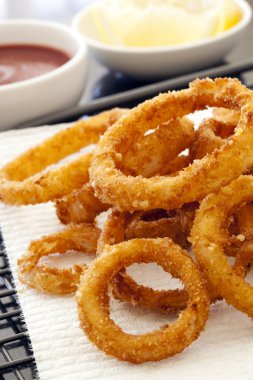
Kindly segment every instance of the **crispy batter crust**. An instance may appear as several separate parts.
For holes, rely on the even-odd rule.
[[[252,211],[253,191],[253,176],[243,176],[253,165],[253,128],[253,93],[235,79],[195,80],[187,90],[162,94],[141,104],[132,110],[114,109],[82,121],[67,130],[61,132],[20,156],[0,170],[0,198],[7,203],[20,204],[32,204],[56,199],[56,210],[59,218],[64,224],[72,223],[64,230],[31,243],[27,252],[18,262],[19,277],[22,282],[40,291],[57,294],[72,293],[78,288],[76,297],[81,325],[90,340],[107,354],[122,360],[137,363],[160,360],[179,353],[198,337],[206,322],[210,303],[223,297],[235,307],[253,317],[253,287],[245,282],[243,278],[253,263],[253,224]],[[120,300],[166,313],[174,311],[181,312],[177,321],[173,324],[143,335],[126,334],[110,317],[108,286],[112,287],[113,295]],[[159,291],[137,284],[126,272],[127,267],[134,263],[146,263],[155,262],[184,283],[184,289]],[[63,254],[71,249],[83,253],[94,254],[96,250],[98,256],[91,265],[75,265],[69,269],[51,268],[39,259],[54,253]],[[86,154],[60,169],[52,170],[45,174],[38,173],[49,165],[86,146],[98,142],[95,153]],[[185,115],[208,106],[215,107],[213,118],[204,121],[196,133]],[[113,210],[108,217],[101,234],[93,222],[97,215],[112,206]],[[182,248],[188,248],[191,227],[191,240],[197,260],[197,265]],[[226,255],[235,256],[235,264],[231,268]],[[185,148],[189,148],[189,155],[181,156]],[[201,205],[195,219],[195,211],[202,199]]]
[[[97,142],[106,129],[128,111],[116,108],[77,122],[71,127],[59,132],[35,147],[30,149],[2,168],[0,172],[0,199],[6,203],[18,205],[29,204],[34,204],[53,200],[71,192],[74,188],[79,188],[89,180],[88,169],[90,164],[91,154],[84,154],[83,156],[59,169],[56,169],[44,174],[38,174],[50,165],[58,162],[67,156],[89,145]]]
[[[169,125],[172,129],[167,129],[168,123],[157,128],[150,134],[138,139],[128,151],[121,165],[125,173],[140,174],[147,177],[156,174],[161,174],[166,173],[169,175],[174,175],[190,163],[189,156],[182,155],[177,157],[177,154],[184,150],[193,141],[194,133],[193,124],[186,117],[181,120],[170,121]],[[92,222],[99,213],[107,210],[111,205],[103,203],[95,195],[93,188],[90,184],[86,184],[80,189],[75,190],[71,193],[56,201],[56,212],[61,222],[65,224],[72,223],[81,223]]]
[[[205,120],[201,123],[198,129],[195,133],[193,141],[190,147],[189,153],[191,160],[197,159],[201,159],[207,154],[211,154],[215,149],[219,149],[226,143],[228,138],[232,136],[236,128],[240,118],[240,113],[232,110],[221,108],[215,108],[213,112],[213,117]]]
[[[79,317],[81,325],[86,334],[93,343],[107,354],[114,356],[121,360],[136,363],[160,360],[176,354],[185,349],[191,342],[197,338],[204,327],[209,314],[209,300],[201,273],[186,252],[167,238],[161,239],[138,239],[111,246],[105,246],[103,254],[95,260],[82,277],[76,295]],[[165,271],[180,279],[184,284],[189,297],[186,309],[182,312],[174,324],[164,326],[158,330],[141,335],[134,335],[123,332],[119,326],[110,318],[108,288],[111,280],[122,267],[126,267],[134,263],[148,263],[155,262],[163,267]]]
[[[174,215],[169,218],[161,217],[163,218],[151,221],[145,221],[141,220],[141,213],[131,215],[127,213],[122,213],[115,210],[109,215],[102,230],[99,240],[98,247],[98,254],[102,254],[105,245],[110,245],[117,244],[125,240],[136,238],[155,238],[168,237],[177,243],[182,243],[183,247],[187,245],[187,240],[192,226],[196,208],[196,205],[190,205],[182,210],[177,210]],[[178,290],[158,291],[151,288],[140,285],[133,280],[126,272],[124,267],[111,281],[114,297],[122,301],[125,301],[150,309],[158,310],[163,313],[169,313],[184,309],[187,304],[188,296],[185,290]],[[153,212],[153,217],[157,217],[157,213]],[[152,216],[149,214],[146,218]]]
[[[56,211],[57,215],[59,219],[63,224],[76,223],[86,223],[93,222],[97,215],[104,211],[108,210],[111,206],[108,204],[102,203],[99,198],[95,196],[94,188],[88,183],[81,187],[80,189],[74,190],[69,194],[61,198],[57,199],[55,203]],[[168,175],[175,175],[181,170],[187,166],[190,162],[190,157],[185,155],[181,155],[176,157],[171,161],[167,163],[166,170]]]
[[[233,214],[234,210],[253,199],[253,176],[241,176],[222,189],[216,194],[212,194],[206,197],[200,205],[192,231],[192,236],[193,248],[198,262],[202,270],[209,282],[209,286],[222,295],[228,303],[252,317],[253,317],[253,289],[228,263],[224,250],[224,245],[226,240],[224,237],[224,225],[228,217]]]
[[[172,209],[179,207],[185,203],[201,199],[209,193],[225,185],[245,171],[253,162],[253,151],[249,142],[253,137],[253,131],[250,127],[253,121],[253,94],[236,79],[220,79],[213,80],[207,79],[194,81],[187,90],[162,94],[137,106],[105,133],[98,144],[93,157],[90,172],[92,185],[95,189],[97,196],[104,202],[110,203],[118,209],[132,211],[153,209],[157,208]],[[136,135],[142,134],[167,120],[183,116],[196,110],[203,110],[206,106],[225,107],[242,111],[235,135],[219,150],[215,150],[213,153],[194,163],[174,177],[166,177],[158,176],[149,178],[126,176],[118,168],[118,154],[124,155],[133,143]],[[236,155],[236,164],[230,165]]]
[[[65,224],[74,223],[84,223],[93,222],[97,215],[106,210],[110,207],[108,204],[104,204],[95,196],[94,191],[89,183],[85,185],[80,189],[75,190],[71,193],[57,200],[55,204],[57,215],[60,221]]]
[[[77,265],[69,269],[61,269],[54,267],[49,267],[44,264],[39,263],[40,259],[53,253],[63,254],[70,250],[78,251],[81,254],[90,254],[95,255],[100,230],[92,224],[81,224],[79,225],[72,225],[60,232],[53,235],[49,235],[31,243],[26,253],[18,261],[18,273],[20,281],[40,291],[55,294],[64,294],[76,291],[82,271],[88,267],[85,264],[81,266]]]
[[[136,176],[140,175],[147,178],[157,175],[162,175],[172,171],[171,163],[177,156],[180,153],[189,147],[194,137],[194,127],[192,122],[185,117],[181,119],[172,120],[159,124],[150,134],[144,135],[136,134],[134,138],[133,143],[124,154],[121,158],[117,160],[117,167],[126,175]]]
[[[127,240],[135,238],[144,238],[169,237],[177,244],[184,248],[189,247],[188,237],[192,228],[196,210],[198,206],[197,202],[185,205],[180,209],[169,211],[161,209],[152,210],[145,212],[134,212],[129,218],[125,233]]]

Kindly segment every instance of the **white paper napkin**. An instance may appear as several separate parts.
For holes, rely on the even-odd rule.
[[[222,302],[217,303],[211,307],[211,314],[205,330],[197,341],[179,355],[157,363],[134,365],[120,362],[99,352],[87,339],[79,327],[75,302],[72,296],[49,296],[30,289],[19,282],[17,278],[17,260],[26,250],[31,240],[39,238],[43,235],[55,232],[64,227],[58,222],[52,202],[36,206],[14,207],[0,204],[0,223],[8,256],[13,273],[18,292],[19,298],[31,339],[39,374],[41,380],[76,380],[97,379],[146,380],[153,379],[199,380],[203,378],[207,380],[221,380],[228,379],[252,380],[253,332],[253,323],[249,318]],[[23,151],[50,135],[63,126],[57,126],[6,132],[0,134],[0,162],[1,166]],[[128,332],[143,332],[154,328],[167,322],[168,317],[129,306],[116,301],[112,302],[113,318]],[[136,266],[133,271],[141,283],[152,284],[160,288],[168,285],[168,277],[152,267]]]

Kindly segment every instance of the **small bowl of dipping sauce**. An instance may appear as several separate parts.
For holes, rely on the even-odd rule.
[[[87,68],[87,56],[86,47],[77,35],[69,28],[63,25],[51,22],[28,20],[7,20],[0,23],[0,130],[7,129],[23,122],[73,106],[78,102],[83,92]]]
[[[252,17],[251,6],[244,0],[148,0],[104,0],[93,3],[87,8],[79,12],[73,20],[73,27],[82,37],[92,55],[99,61],[113,70],[119,71],[139,79],[160,79],[209,67],[221,61],[240,40]]]
[[[60,67],[69,61],[71,57],[66,52],[56,49],[40,45],[21,44],[19,45],[0,45],[0,85],[15,83],[37,77]]]

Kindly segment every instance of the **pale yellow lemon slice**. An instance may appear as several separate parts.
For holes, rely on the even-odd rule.
[[[220,34],[221,33],[231,28],[237,24],[240,20],[242,16],[242,13],[236,2],[232,0],[218,0],[218,4],[217,5],[218,9],[217,18],[217,26],[214,35]]]
[[[219,34],[234,26],[241,19],[241,11],[235,0],[215,0],[207,7],[198,7],[191,11],[190,8],[182,7],[183,1],[180,2],[181,6],[175,6],[170,1],[164,2],[146,0],[146,6],[131,2],[111,1],[111,7],[101,5],[92,9],[91,15],[99,40],[106,44],[131,47],[154,47],[176,45],[193,42]]]

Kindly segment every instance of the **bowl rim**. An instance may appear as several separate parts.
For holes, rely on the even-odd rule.
[[[23,26],[30,26],[35,28],[40,27],[50,28],[55,30],[57,32],[63,32],[67,34],[75,39],[77,43],[77,50],[75,54],[65,63],[59,67],[52,70],[47,73],[42,74],[35,77],[12,83],[0,85],[0,93],[6,91],[29,87],[46,81],[50,81],[53,77],[54,78],[60,77],[63,72],[70,70],[83,60],[87,55],[87,47],[84,43],[80,36],[76,33],[69,27],[63,24],[57,22],[40,20],[38,19],[30,19],[23,18],[19,19],[1,20],[0,23],[0,28],[5,25],[25,27]],[[38,44],[41,46],[45,46],[50,47],[50,41],[45,45]],[[36,41],[30,44],[36,45]],[[4,43],[0,43],[0,45],[4,46]],[[12,43],[15,44],[15,41]]]
[[[240,21],[235,25],[231,28],[223,32],[219,35],[202,39],[201,40],[188,43],[170,46],[152,47],[131,47],[108,45],[94,39],[88,37],[84,34],[79,31],[78,25],[80,21],[90,10],[93,6],[101,2],[101,0],[93,2],[88,6],[80,10],[74,17],[72,21],[72,26],[77,34],[78,33],[87,44],[88,46],[96,48],[103,51],[119,53],[124,54],[139,54],[162,53],[166,53],[182,51],[186,51],[192,49],[214,44],[227,39],[232,36],[238,33],[247,27],[250,22],[252,18],[252,8],[249,3],[245,0],[236,0],[237,4],[238,4],[242,11],[242,17]]]

